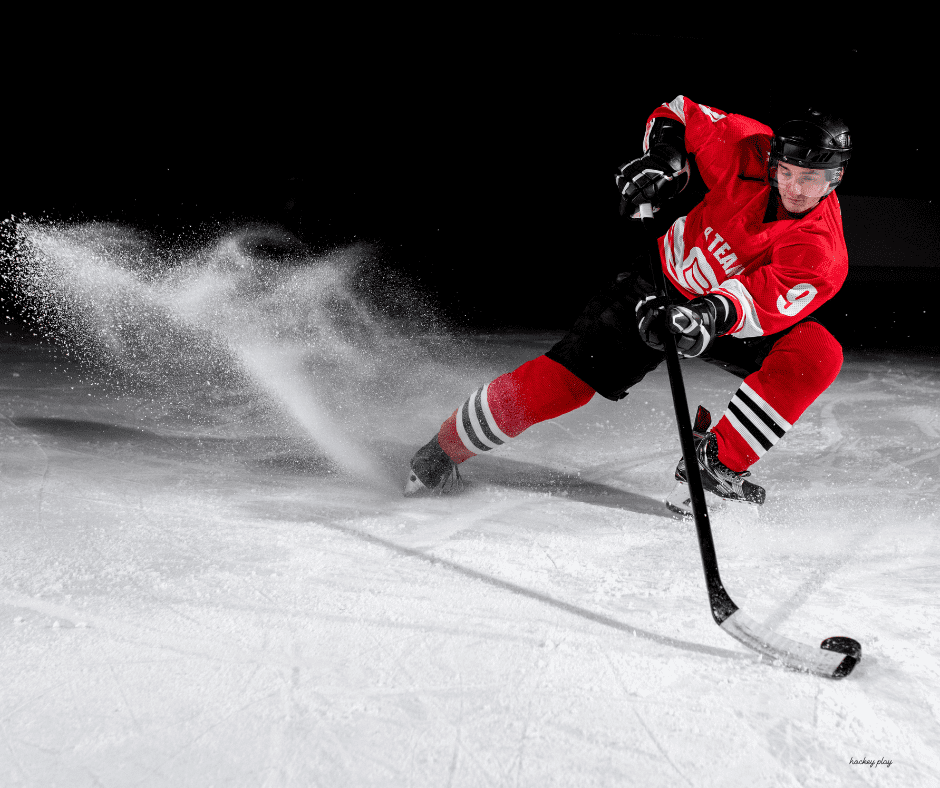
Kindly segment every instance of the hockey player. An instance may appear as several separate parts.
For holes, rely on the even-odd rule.
[[[750,467],[775,445],[836,377],[842,365],[841,345],[811,314],[837,293],[846,278],[848,262],[838,199],[833,192],[842,179],[852,149],[848,129],[840,119],[811,110],[773,130],[741,115],[729,114],[680,96],[651,113],[643,141],[644,155],[618,168],[615,180],[621,195],[621,212],[636,217],[638,205],[650,201],[656,210],[685,187],[694,164],[709,192],[686,216],[679,217],[658,241],[661,261],[671,292],[662,300],[644,270],[626,271],[588,304],[569,332],[546,353],[478,388],[442,425],[437,434],[413,456],[404,495],[415,495],[443,489],[457,475],[456,466],[473,456],[494,450],[536,423],[559,416],[587,403],[596,393],[617,401],[666,358],[660,336],[667,330],[677,335],[679,354],[715,363],[743,379],[721,419],[710,429],[711,415],[700,407],[695,424],[696,452],[705,489],[724,499],[762,505],[765,489],[747,479]],[[676,467],[677,487],[666,501],[670,508],[690,514],[683,460]]]

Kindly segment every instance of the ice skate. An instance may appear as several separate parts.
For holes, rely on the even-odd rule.
[[[750,475],[750,471],[738,472],[732,471],[719,461],[717,454],[717,439],[714,433],[707,431],[712,421],[709,410],[699,406],[693,430],[694,445],[698,459],[704,491],[723,500],[749,503],[755,505],[763,505],[765,498],[765,489],[749,481],[744,478]],[[692,516],[693,512],[684,459],[680,459],[675,472],[676,485],[665,501],[668,509],[684,516]]]
[[[427,444],[417,451],[411,460],[409,473],[404,489],[404,496],[415,497],[456,492],[464,488],[464,484],[456,465],[440,446],[436,435]]]

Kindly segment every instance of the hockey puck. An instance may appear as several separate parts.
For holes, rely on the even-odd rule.
[[[821,644],[821,648],[846,655],[833,674],[833,678],[841,678],[850,674],[857,663],[861,660],[862,650],[860,643],[854,639],[842,636],[835,636],[825,639]]]

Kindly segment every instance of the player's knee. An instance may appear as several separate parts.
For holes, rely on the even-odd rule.
[[[527,391],[527,399],[539,402],[540,408],[547,414],[557,411],[556,416],[584,405],[591,400],[595,392],[593,388],[579,378],[563,365],[543,354],[528,362],[514,372]],[[548,418],[555,417],[549,414]]]
[[[808,351],[806,355],[807,362],[804,367],[804,372],[820,390],[827,388],[833,382],[840,372],[843,362],[842,346],[828,330],[819,323],[807,322],[800,326],[803,342]]]

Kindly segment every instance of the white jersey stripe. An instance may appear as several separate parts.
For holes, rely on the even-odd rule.
[[[702,112],[708,116],[713,122],[717,122],[722,119],[726,117],[726,115],[718,112],[712,108],[702,104],[698,104],[698,106]]]
[[[679,95],[671,102],[662,104],[662,106],[666,107],[676,114],[681,120],[684,125],[687,122],[685,112],[685,98],[683,95]]]
[[[672,238],[673,228],[671,228],[663,239],[663,244],[664,258],[666,269],[670,274],[674,276],[675,264],[672,249]]]
[[[739,315],[740,328],[729,333],[734,336],[741,339],[763,336],[764,332],[757,311],[756,305],[752,296],[741,281],[732,277],[723,281],[720,286],[712,291],[717,294],[727,294],[734,297],[744,310],[744,315]]]
[[[684,240],[683,236],[686,217],[682,216],[677,219],[667,233],[663,240],[665,271],[669,278],[675,283],[681,282],[678,269],[683,263],[685,254],[684,249]]]

